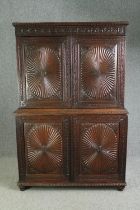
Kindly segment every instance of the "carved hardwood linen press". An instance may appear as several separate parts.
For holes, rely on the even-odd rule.
[[[121,191],[126,185],[125,178],[126,152],[127,140],[127,111],[124,107],[125,54],[125,38],[127,22],[81,22],[79,23],[14,23],[16,36],[19,91],[19,107],[15,113],[16,117],[17,146],[19,173],[19,188],[22,190],[30,186],[97,186],[115,187]]]

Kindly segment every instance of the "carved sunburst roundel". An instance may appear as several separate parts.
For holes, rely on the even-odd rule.
[[[55,171],[60,169],[62,165],[62,138],[60,133],[59,130],[52,126],[47,124],[42,124],[38,125],[38,124],[31,128],[29,132],[26,133],[27,143],[27,154],[28,160],[30,167],[34,169],[35,171],[44,173],[55,172]]]
[[[82,139],[81,153],[82,165],[85,170],[89,170],[89,171],[97,173],[108,172],[116,170],[117,169],[113,167],[115,166],[116,167],[117,154],[118,150],[118,146],[117,137],[114,131],[111,127],[107,125],[102,123],[98,123],[91,126],[84,132]]]
[[[37,48],[28,47],[27,49],[26,56],[26,62],[27,82],[27,87],[28,87],[32,97],[43,98],[47,98],[60,97],[61,77],[61,64],[60,59],[56,52],[52,49],[43,47]]]
[[[87,52],[83,54],[81,62],[81,75],[82,87],[83,91],[88,98],[93,99],[91,98],[101,99],[107,97],[112,97],[112,91],[115,85],[116,62],[116,59],[114,55],[116,48],[112,49],[106,47],[98,46],[94,46],[96,47],[91,47]]]

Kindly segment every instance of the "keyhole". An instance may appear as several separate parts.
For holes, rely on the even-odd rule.
[[[42,148],[43,153],[47,153],[47,146],[45,145],[43,145]]]
[[[92,69],[91,72],[94,77],[98,77],[100,72],[98,70],[94,69]]]
[[[102,146],[98,146],[97,148],[97,152],[100,153],[102,150]]]

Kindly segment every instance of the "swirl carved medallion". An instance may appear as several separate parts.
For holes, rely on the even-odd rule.
[[[103,123],[100,123],[92,125],[84,132],[82,139],[81,154],[81,158],[83,169],[87,171],[88,170],[91,172],[95,173],[110,172],[114,172],[115,169],[116,171],[117,154],[118,150],[118,142],[117,137],[113,129],[109,126]]]
[[[27,82],[27,86],[30,92],[31,97],[44,98],[60,98],[61,96],[61,65],[60,58],[54,50],[47,47],[42,47],[38,48],[28,47],[26,50],[26,66]]]
[[[47,124],[39,124],[41,125],[36,124],[26,133],[27,151],[27,155],[29,164],[36,172],[47,173],[52,172],[52,173],[58,170],[62,167],[63,152],[62,151],[62,138],[60,133],[59,130],[52,126]]]
[[[85,95],[90,99],[94,98],[97,99],[103,99],[107,97],[112,97],[112,92],[115,86],[116,65],[116,47],[112,48],[112,49],[107,47],[101,46],[94,46],[96,47],[91,47],[87,52],[82,55],[81,62],[81,81],[83,96]]]

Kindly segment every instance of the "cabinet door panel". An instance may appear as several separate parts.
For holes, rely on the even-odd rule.
[[[28,37],[26,38],[17,38],[17,42],[19,63],[19,75],[21,102],[21,106],[38,107],[64,107],[62,106],[68,107],[70,98],[69,93],[70,92],[69,87],[69,69],[68,60],[66,52],[66,48],[68,48],[68,42],[65,38],[61,37]]]
[[[124,75],[122,70],[124,64],[122,58],[122,54],[124,54],[124,44],[123,39],[119,39],[95,38],[85,37],[87,38],[78,38],[72,42],[74,42],[73,46],[74,56],[73,68],[74,74],[74,95],[75,106],[80,107],[86,107],[90,108],[95,107],[112,107],[123,106],[123,95],[122,97],[123,89],[122,79]]]
[[[24,167],[23,174],[24,172],[25,179],[29,181],[31,177],[38,182],[40,182],[42,177],[44,181],[44,178],[48,184],[51,180],[56,181],[67,181],[69,176],[69,151],[68,153],[69,135],[68,128],[69,124],[68,119],[59,116],[59,119],[51,116],[47,117],[40,116],[40,119],[38,119],[34,116],[29,119],[25,117],[24,119],[17,119],[17,127],[21,123],[20,127],[21,131],[23,129],[23,136],[17,136],[18,145],[21,152],[19,155],[19,160],[22,161],[21,154],[25,157],[22,162],[19,162],[19,166]]]
[[[111,178],[115,180],[124,179],[124,171],[123,167],[125,164],[124,156],[125,157],[127,125],[127,120],[126,116],[116,116],[104,115],[100,116],[98,115],[94,115],[89,117],[88,116],[84,117],[78,117],[74,119],[74,125],[75,127],[73,144],[75,149],[73,154],[74,158],[73,160],[74,166],[73,176],[76,181],[80,181],[84,180],[89,182],[91,181],[95,181],[97,178],[101,180],[105,179],[107,180]]]

